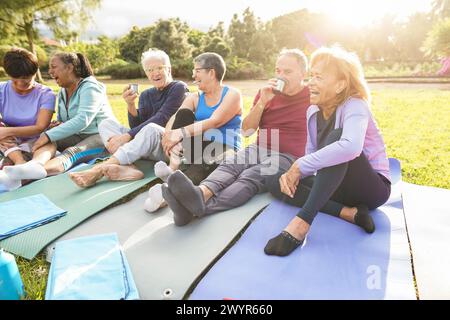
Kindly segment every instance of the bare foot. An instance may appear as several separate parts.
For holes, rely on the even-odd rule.
[[[199,186],[203,194],[204,201],[205,203],[213,196],[214,196],[213,192],[207,187],[205,185],[201,185]]]
[[[284,230],[286,231],[298,240],[303,240],[306,236],[306,235],[309,230],[310,226],[307,222],[300,218],[296,216],[288,225]]]
[[[340,213],[340,218],[345,220],[349,222],[354,224],[355,222],[355,217],[357,212],[357,208],[355,207],[343,207]]]
[[[132,165],[128,166],[119,165],[115,164],[108,164],[103,167],[103,175],[110,180],[115,181],[126,181],[139,180],[144,178],[145,174]]]
[[[75,172],[69,173],[69,176],[72,181],[78,186],[82,188],[90,187],[103,177],[102,170],[96,170],[90,169],[88,170],[79,172]]]

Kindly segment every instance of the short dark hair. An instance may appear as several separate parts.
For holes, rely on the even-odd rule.
[[[57,52],[54,56],[58,57],[65,65],[72,64],[74,67],[74,71],[75,75],[79,77],[84,78],[94,75],[93,69],[92,68],[87,57],[81,53],[67,52]]]
[[[212,52],[207,52],[199,55],[195,58],[194,59],[194,63],[198,63],[203,67],[201,68],[212,69],[216,72],[215,73],[216,78],[219,82],[222,81],[225,75],[226,71],[226,65],[224,59],[219,54]]]
[[[5,71],[10,77],[14,78],[29,77],[33,76],[37,73],[38,69],[38,59],[34,54],[23,48],[13,47],[4,55],[3,62],[3,66]]]

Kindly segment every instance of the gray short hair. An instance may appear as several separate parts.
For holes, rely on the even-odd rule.
[[[286,55],[295,58],[301,67],[303,73],[306,73],[308,70],[308,63],[306,55],[299,49],[296,48],[292,49],[283,48],[279,53],[277,58],[279,58]]]
[[[142,53],[141,61],[143,69],[144,68],[145,68],[144,64],[147,60],[152,58],[157,59],[163,60],[165,65],[170,67],[171,65],[169,56],[164,51],[157,49],[150,49]]]
[[[206,68],[215,70],[215,74],[216,78],[219,82],[222,81],[225,75],[226,71],[226,65],[224,59],[219,54],[212,52],[207,52],[201,54],[194,58],[194,63],[196,63],[200,64],[202,68]]]

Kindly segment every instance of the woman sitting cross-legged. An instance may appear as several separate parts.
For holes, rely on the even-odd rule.
[[[13,48],[4,55],[3,64],[6,73],[11,77],[9,81],[0,83],[0,152],[6,157],[0,166],[5,168],[0,171],[0,183],[8,190],[18,189],[22,184],[21,179],[15,179],[6,173],[9,170],[22,167],[29,159],[31,163],[39,163],[39,167],[44,165],[54,156],[54,147],[50,145],[33,152],[32,148],[38,139],[40,134],[49,126],[55,107],[55,96],[49,87],[36,83],[35,79],[38,68],[38,61],[36,56],[23,48]]]
[[[311,80],[309,85],[311,105],[307,113],[307,142],[305,155],[296,160],[287,172],[281,172],[267,179],[267,187],[275,197],[292,205],[301,207],[297,215],[279,235],[269,241],[264,250],[267,255],[286,256],[302,244],[316,215],[320,211],[341,218],[362,228],[368,233],[374,232],[375,227],[369,211],[382,205],[389,199],[391,188],[389,165],[383,140],[369,107],[370,100],[369,93],[358,56],[339,48],[322,48],[313,53],[311,61]]]

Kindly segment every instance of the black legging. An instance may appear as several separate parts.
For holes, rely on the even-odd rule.
[[[391,185],[388,179],[375,171],[373,169],[365,155],[362,153],[356,158],[348,162],[318,170],[317,175],[301,179],[293,199],[282,193],[280,188],[279,179],[284,172],[280,171],[275,175],[270,177],[265,181],[270,192],[277,198],[285,202],[295,206],[302,207],[297,215],[299,217],[311,225],[315,217],[319,211],[338,217],[343,207],[346,206],[352,207],[363,204],[367,206],[370,210],[377,208],[386,202],[390,195]],[[328,145],[340,139],[342,129],[335,129],[328,135],[325,145]]]
[[[189,137],[183,143],[184,149],[184,156],[186,159],[185,166],[183,166],[182,170],[191,180],[196,186],[207,177],[219,165],[216,163],[205,162],[203,156],[203,152],[207,146],[213,142],[203,140],[203,135]],[[184,127],[194,123],[196,120],[194,112],[188,109],[179,109],[176,113],[172,129],[176,129]],[[231,148],[224,144],[221,148],[214,148],[213,151],[219,151],[213,155],[217,157],[222,153]],[[195,145],[200,145],[201,147],[201,154],[196,154],[193,151]]]

